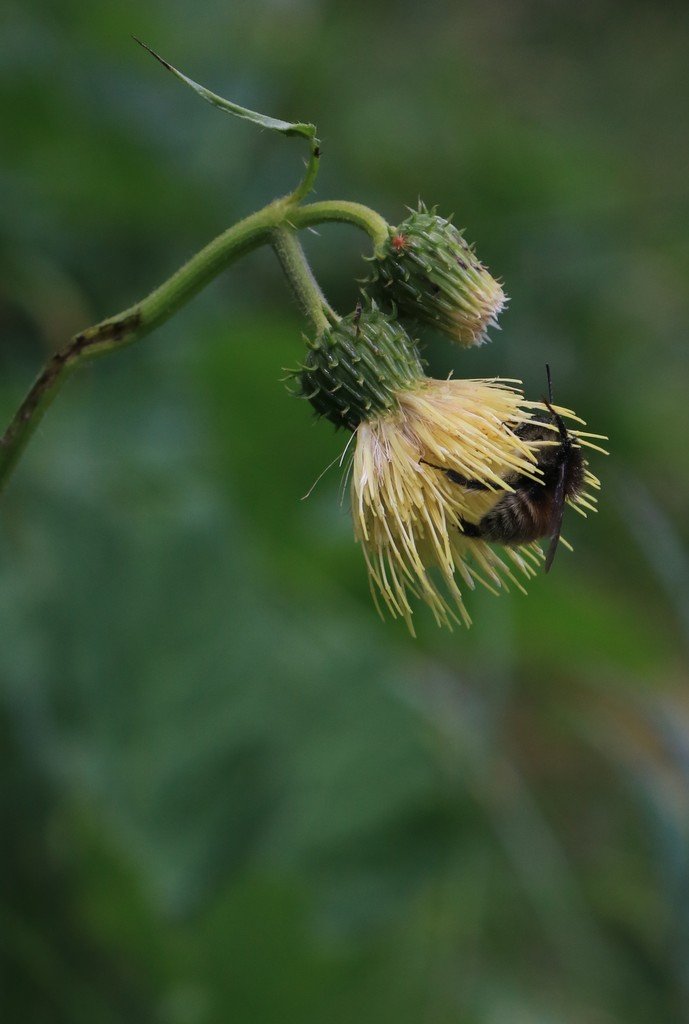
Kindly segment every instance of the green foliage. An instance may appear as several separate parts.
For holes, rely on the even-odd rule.
[[[261,127],[287,135],[295,135],[311,139],[315,138],[315,126],[311,124],[299,123],[292,123],[253,111],[225,99],[210,91],[185,75],[170,64],[144,43],[134,37],[136,41],[177,78],[192,89],[198,95],[212,105],[239,118],[247,120]]]
[[[421,617],[419,643],[375,618],[334,467],[305,502],[299,500],[346,440],[287,394],[279,378],[299,358],[301,329],[269,253],[255,255],[149,340],[76,376],[51,410],[2,504],[0,706],[3,1011],[7,1021],[196,1024],[236,1021],[612,1024],[677,1024],[686,1013],[689,918],[686,510],[689,488],[683,454],[686,294],[686,139],[677,127],[686,108],[687,17],[639,4],[525,8],[505,3],[412,8],[315,3],[200,8],[72,3],[10,4],[1,43],[3,164],[0,402],[9,414],[40,364],[70,334],[138,298],[219,230],[284,189],[284,156],[268,133],[226,133],[214,110],[188,103],[128,39],[132,30],[251,107],[312,116],[327,136],[318,197],[345,194],[381,208],[393,223],[418,195],[451,211],[505,279],[512,301],[499,338],[479,350],[455,352],[429,335],[427,352],[434,374],[522,376],[528,393],[541,394],[546,359],[553,367],[556,397],[611,435],[600,516],[564,524],[576,550],[522,595],[468,595],[475,628],[446,636]],[[354,305],[362,244],[335,224],[307,242],[329,297],[343,311]]]

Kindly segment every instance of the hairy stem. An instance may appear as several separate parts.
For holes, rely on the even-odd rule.
[[[168,319],[231,262],[269,240],[271,231],[282,222],[289,207],[285,200],[279,200],[241,221],[220,235],[194,256],[170,278],[140,302],[119,314],[79,333],[63,348],[52,356],[26,396],[0,440],[0,490],[2,490],[30,437],[65,380],[80,363],[131,343],[148,334]]]
[[[381,215],[362,204],[341,200],[328,200],[297,207],[289,212],[289,223],[300,229],[327,222],[348,223],[366,232],[374,243],[374,253],[378,253],[389,239],[390,227]]]
[[[58,391],[74,369],[86,360],[128,345],[150,333],[168,319],[233,261],[262,244],[272,243],[303,311],[319,332],[338,318],[324,298],[307,262],[295,231],[328,221],[349,223],[365,231],[374,242],[374,251],[378,251],[389,237],[389,226],[376,212],[358,203],[332,200],[300,206],[296,202],[310,189],[317,170],[320,153],[315,138],[311,156],[304,179],[294,194],[274,202],[225,231],[194,256],[170,278],[137,304],[79,333],[64,347],[52,356],[24,399],[0,440],[0,492],[4,487],[24,448]]]
[[[290,197],[291,201],[296,204],[306,197],[313,187],[319,170],[321,153],[320,143],[318,139],[314,137],[311,142],[311,150],[303,178]]]
[[[289,227],[279,227],[272,232],[271,241],[282,268],[302,311],[311,322],[319,334],[329,326],[329,318],[335,319],[336,315],[327,302],[311,270],[295,230]]]

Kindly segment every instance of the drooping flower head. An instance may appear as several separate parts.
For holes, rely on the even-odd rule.
[[[495,547],[482,538],[479,527],[508,495],[520,501],[523,488],[545,489],[539,458],[544,446],[558,443],[554,431],[552,441],[531,439],[533,417],[548,431],[541,404],[525,401],[515,381],[487,380],[424,380],[399,395],[397,411],[362,422],[358,427],[352,474],[352,505],[355,533],[363,548],[371,578],[392,616],[403,616],[411,630],[412,597],[422,598],[431,608],[439,625],[456,620],[471,623],[461,588],[474,589],[477,581],[492,591],[508,588],[510,583],[523,590],[523,579],[535,575],[544,558],[536,541],[506,543]],[[595,509],[595,498],[589,492],[599,484],[585,466],[582,491],[572,496],[571,503],[580,510]]]
[[[388,242],[371,260],[372,271],[369,282],[379,302],[386,308],[394,305],[403,317],[432,326],[463,346],[479,345],[486,341],[488,329],[497,326],[497,319],[507,300],[502,288],[478,259],[474,250],[451,221],[421,207],[395,228],[390,228]]]
[[[535,541],[491,546],[481,535],[481,522],[507,496],[525,488],[544,489],[545,483],[538,457],[545,446],[558,444],[557,432],[542,404],[525,401],[514,380],[435,380],[425,377],[414,346],[398,323],[374,308],[343,319],[314,342],[299,375],[301,390],[320,414],[356,432],[350,494],[356,539],[361,543],[374,593],[393,616],[401,616],[412,631],[412,597],[426,601],[439,624],[470,623],[462,588],[473,589],[478,581],[494,593],[512,583],[523,590],[521,579],[534,575],[544,557]],[[589,490],[599,484],[583,464],[581,488],[569,498],[580,511],[596,506]],[[572,430],[574,444],[588,443]],[[572,415],[558,408],[557,415]]]

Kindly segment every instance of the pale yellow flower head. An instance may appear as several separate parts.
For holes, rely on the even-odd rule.
[[[411,597],[428,603],[438,623],[450,625],[452,621],[471,622],[463,599],[463,587],[473,589],[477,581],[495,592],[511,582],[523,590],[519,577],[534,576],[544,555],[536,543],[496,549],[481,539],[464,535],[462,522],[476,522],[511,489],[509,479],[538,478],[537,453],[544,442],[527,441],[515,433],[519,425],[531,420],[540,403],[526,402],[514,383],[497,380],[435,380],[424,378],[396,395],[397,407],[358,424],[352,471],[351,495],[355,534],[362,545],[375,599],[378,594],[393,617],[401,616],[413,633]],[[486,487],[483,491],[460,486],[436,467],[445,468]],[[596,488],[597,482],[587,470],[586,484]],[[591,496],[580,499],[591,508]]]

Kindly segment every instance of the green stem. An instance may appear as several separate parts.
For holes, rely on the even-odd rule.
[[[319,170],[321,153],[320,143],[318,139],[314,137],[311,142],[311,151],[303,179],[299,184],[290,197],[290,199],[295,205],[308,195],[312,189]]]
[[[272,232],[271,241],[279,261],[302,311],[311,322],[319,334],[329,327],[329,318],[334,319],[336,315],[325,299],[309,265],[295,230],[289,227],[278,227]],[[294,210],[290,214],[291,221]]]
[[[389,239],[390,228],[385,219],[373,210],[359,203],[341,200],[328,200],[297,207],[289,212],[289,223],[299,229],[326,222],[335,222],[348,223],[361,229],[367,233],[374,243],[374,252],[377,256]]]
[[[50,359],[26,396],[0,440],[0,488],[1,492],[27,443],[57,393],[74,369],[84,361],[130,344],[150,333],[168,319],[233,261],[262,244],[271,242],[302,308],[319,333],[338,317],[324,299],[294,231],[328,221],[349,223],[365,231],[374,242],[374,251],[378,252],[388,239],[389,229],[385,220],[372,210],[360,204],[346,201],[325,201],[298,207],[295,202],[309,191],[318,168],[319,150],[315,139],[304,179],[294,194],[274,202],[231,227],[194,256],[170,278],[136,305],[79,333]]]
[[[219,236],[193,257],[170,278],[143,300],[123,312],[79,333],[62,349],[52,356],[26,396],[0,440],[0,491],[4,487],[25,446],[60,388],[70,374],[80,363],[131,343],[148,334],[168,319],[231,262],[269,240],[271,231],[283,222],[290,207],[286,200],[279,200],[239,222]]]

